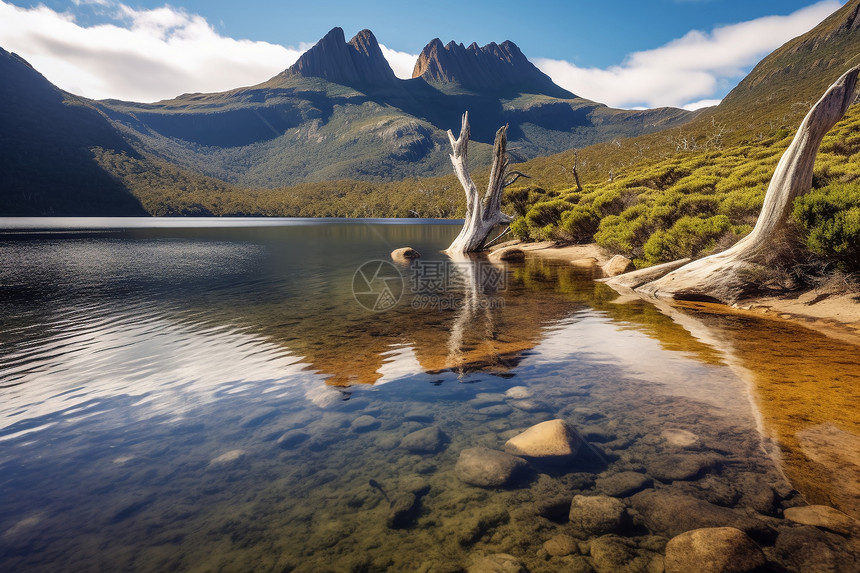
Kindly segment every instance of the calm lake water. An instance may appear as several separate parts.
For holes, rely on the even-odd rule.
[[[857,348],[791,324],[716,312],[705,306],[678,308],[625,299],[568,263],[539,260],[499,267],[479,258],[454,261],[439,253],[459,231],[459,224],[428,221],[69,219],[0,219],[0,571],[461,571],[490,554],[510,553],[535,571],[607,569],[585,535],[572,534],[582,544],[568,555],[549,554],[544,542],[572,531],[567,515],[573,495],[607,493],[623,498],[635,517],[637,491],[673,492],[741,514],[779,517],[784,506],[827,502],[857,516],[860,504],[847,444],[857,444],[860,383]],[[575,426],[591,445],[569,465],[534,468],[522,482],[506,488],[480,488],[463,483],[453,470],[462,449],[478,446],[501,450],[506,440],[534,424],[560,417]],[[641,514],[617,531],[630,551],[626,561],[654,568],[671,531]],[[424,255],[419,264],[394,263],[389,252],[408,244]],[[391,524],[391,503],[411,493],[415,502],[404,518]]]

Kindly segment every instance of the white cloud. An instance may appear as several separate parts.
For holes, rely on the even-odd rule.
[[[93,98],[114,98],[138,101],[156,101],[188,92],[214,92],[262,82],[290,66],[312,44],[300,43],[297,48],[221,36],[203,17],[167,5],[152,10],[138,10],[114,0],[73,0],[73,5],[94,7],[107,23],[85,27],[77,22],[73,11],[59,13],[42,5],[32,8],[21,8],[0,0],[0,47],[17,52],[54,83],[67,91]],[[695,30],[659,48],[630,54],[622,64],[605,69],[580,67],[564,60],[536,59],[534,63],[560,85],[581,96],[617,107],[636,108],[672,105],[692,109],[713,104],[762,57],[788,40],[811,28],[842,5],[836,0],[825,0],[787,16],[773,16],[716,28],[709,33]],[[398,78],[410,78],[417,56],[379,46]]]
[[[693,111],[707,107],[715,106],[721,103],[721,99],[705,99],[701,100],[695,101],[684,105],[683,108],[690,111]]]
[[[418,54],[410,54],[405,52],[401,52],[390,49],[380,43],[380,48],[384,56],[388,62],[396,76],[401,79],[411,79],[415,64],[418,58]]]
[[[77,4],[87,3],[109,8],[113,17],[113,23],[82,27],[71,13],[58,13],[42,5],[27,10],[0,1],[0,46],[21,55],[53,83],[70,92],[92,98],[114,98],[137,101],[152,101],[173,97],[186,92],[214,92],[262,82],[288,67],[299,57],[301,51],[269,43],[234,39],[221,36],[200,16],[167,6],[151,10],[137,10],[110,0],[78,0]]]
[[[709,33],[694,30],[662,47],[629,55],[622,64],[605,69],[595,68],[582,68],[563,60],[537,59],[533,62],[559,85],[583,97],[617,107],[649,107],[672,106],[692,108],[716,104],[714,96],[727,85],[732,85],[746,74],[750,68],[763,57],[789,40],[808,31],[841,6],[837,0],[825,0],[785,16],[770,16],[717,28]]]

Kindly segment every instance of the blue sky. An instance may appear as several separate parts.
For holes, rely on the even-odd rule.
[[[764,55],[813,26],[845,2],[838,0],[638,0],[570,1],[530,0],[399,2],[360,0],[321,2],[292,2],[176,0],[169,5],[159,1],[69,0],[0,0],[0,46],[23,56],[55,84],[80,95],[152,101],[194,91],[214,91],[261,82],[290,65],[301,52],[335,26],[343,27],[348,38],[365,27],[373,31],[398,75],[407,77],[415,56],[433,38],[481,44],[509,39],[517,43],[527,56],[558,83],[580,95],[619,107],[698,106],[720,100]]]

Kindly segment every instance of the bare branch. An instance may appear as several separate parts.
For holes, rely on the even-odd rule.
[[[503,184],[505,188],[511,185],[520,178],[531,178],[530,176],[519,171],[515,170],[507,173],[507,178]]]

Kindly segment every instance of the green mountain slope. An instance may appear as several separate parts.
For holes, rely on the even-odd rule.
[[[342,31],[334,29],[292,67],[261,85],[215,94],[187,94],[172,100],[149,104],[109,101],[97,103],[136,148],[180,167],[241,186],[274,188],[304,182],[349,178],[376,181],[443,175],[449,171],[447,129],[457,129],[463,111],[471,111],[475,166],[487,163],[495,130],[507,122],[513,157],[519,161],[573,147],[650,132],[689,121],[696,114],[678,109],[635,111],[614,110],[565,92],[533,67],[510,41],[502,45],[509,51],[482,55],[484,64],[468,61],[471,53],[463,48],[460,57],[475,70],[513,52],[519,56],[511,62],[497,60],[506,67],[505,83],[473,85],[422,77],[405,80],[395,78],[369,30],[360,32],[349,44],[343,41]],[[447,60],[450,66],[459,61],[452,57]]]
[[[145,210],[117,179],[105,172],[96,162],[89,148],[99,146],[135,153],[110,124],[88,101],[71,96],[56,88],[20,57],[0,49],[0,178],[0,214],[7,216],[24,215],[144,215]]]
[[[516,167],[532,175],[531,188],[512,190],[510,205],[523,216],[513,226],[521,237],[591,241],[638,259],[640,264],[649,264],[721,250],[748,232],[756,220],[773,170],[804,115],[832,82],[860,60],[860,0],[852,0],[811,31],[791,41],[763,60],[721,104],[680,128],[580,150],[576,157],[583,190],[575,190],[571,171],[574,160],[572,151],[536,159]],[[825,139],[815,165],[814,192],[796,204],[797,242],[810,249],[797,251],[804,265],[831,265],[835,262],[856,270],[860,259],[860,106],[854,105]],[[792,282],[791,268],[784,275],[775,271],[772,281]],[[825,263],[815,257],[826,256]]]

